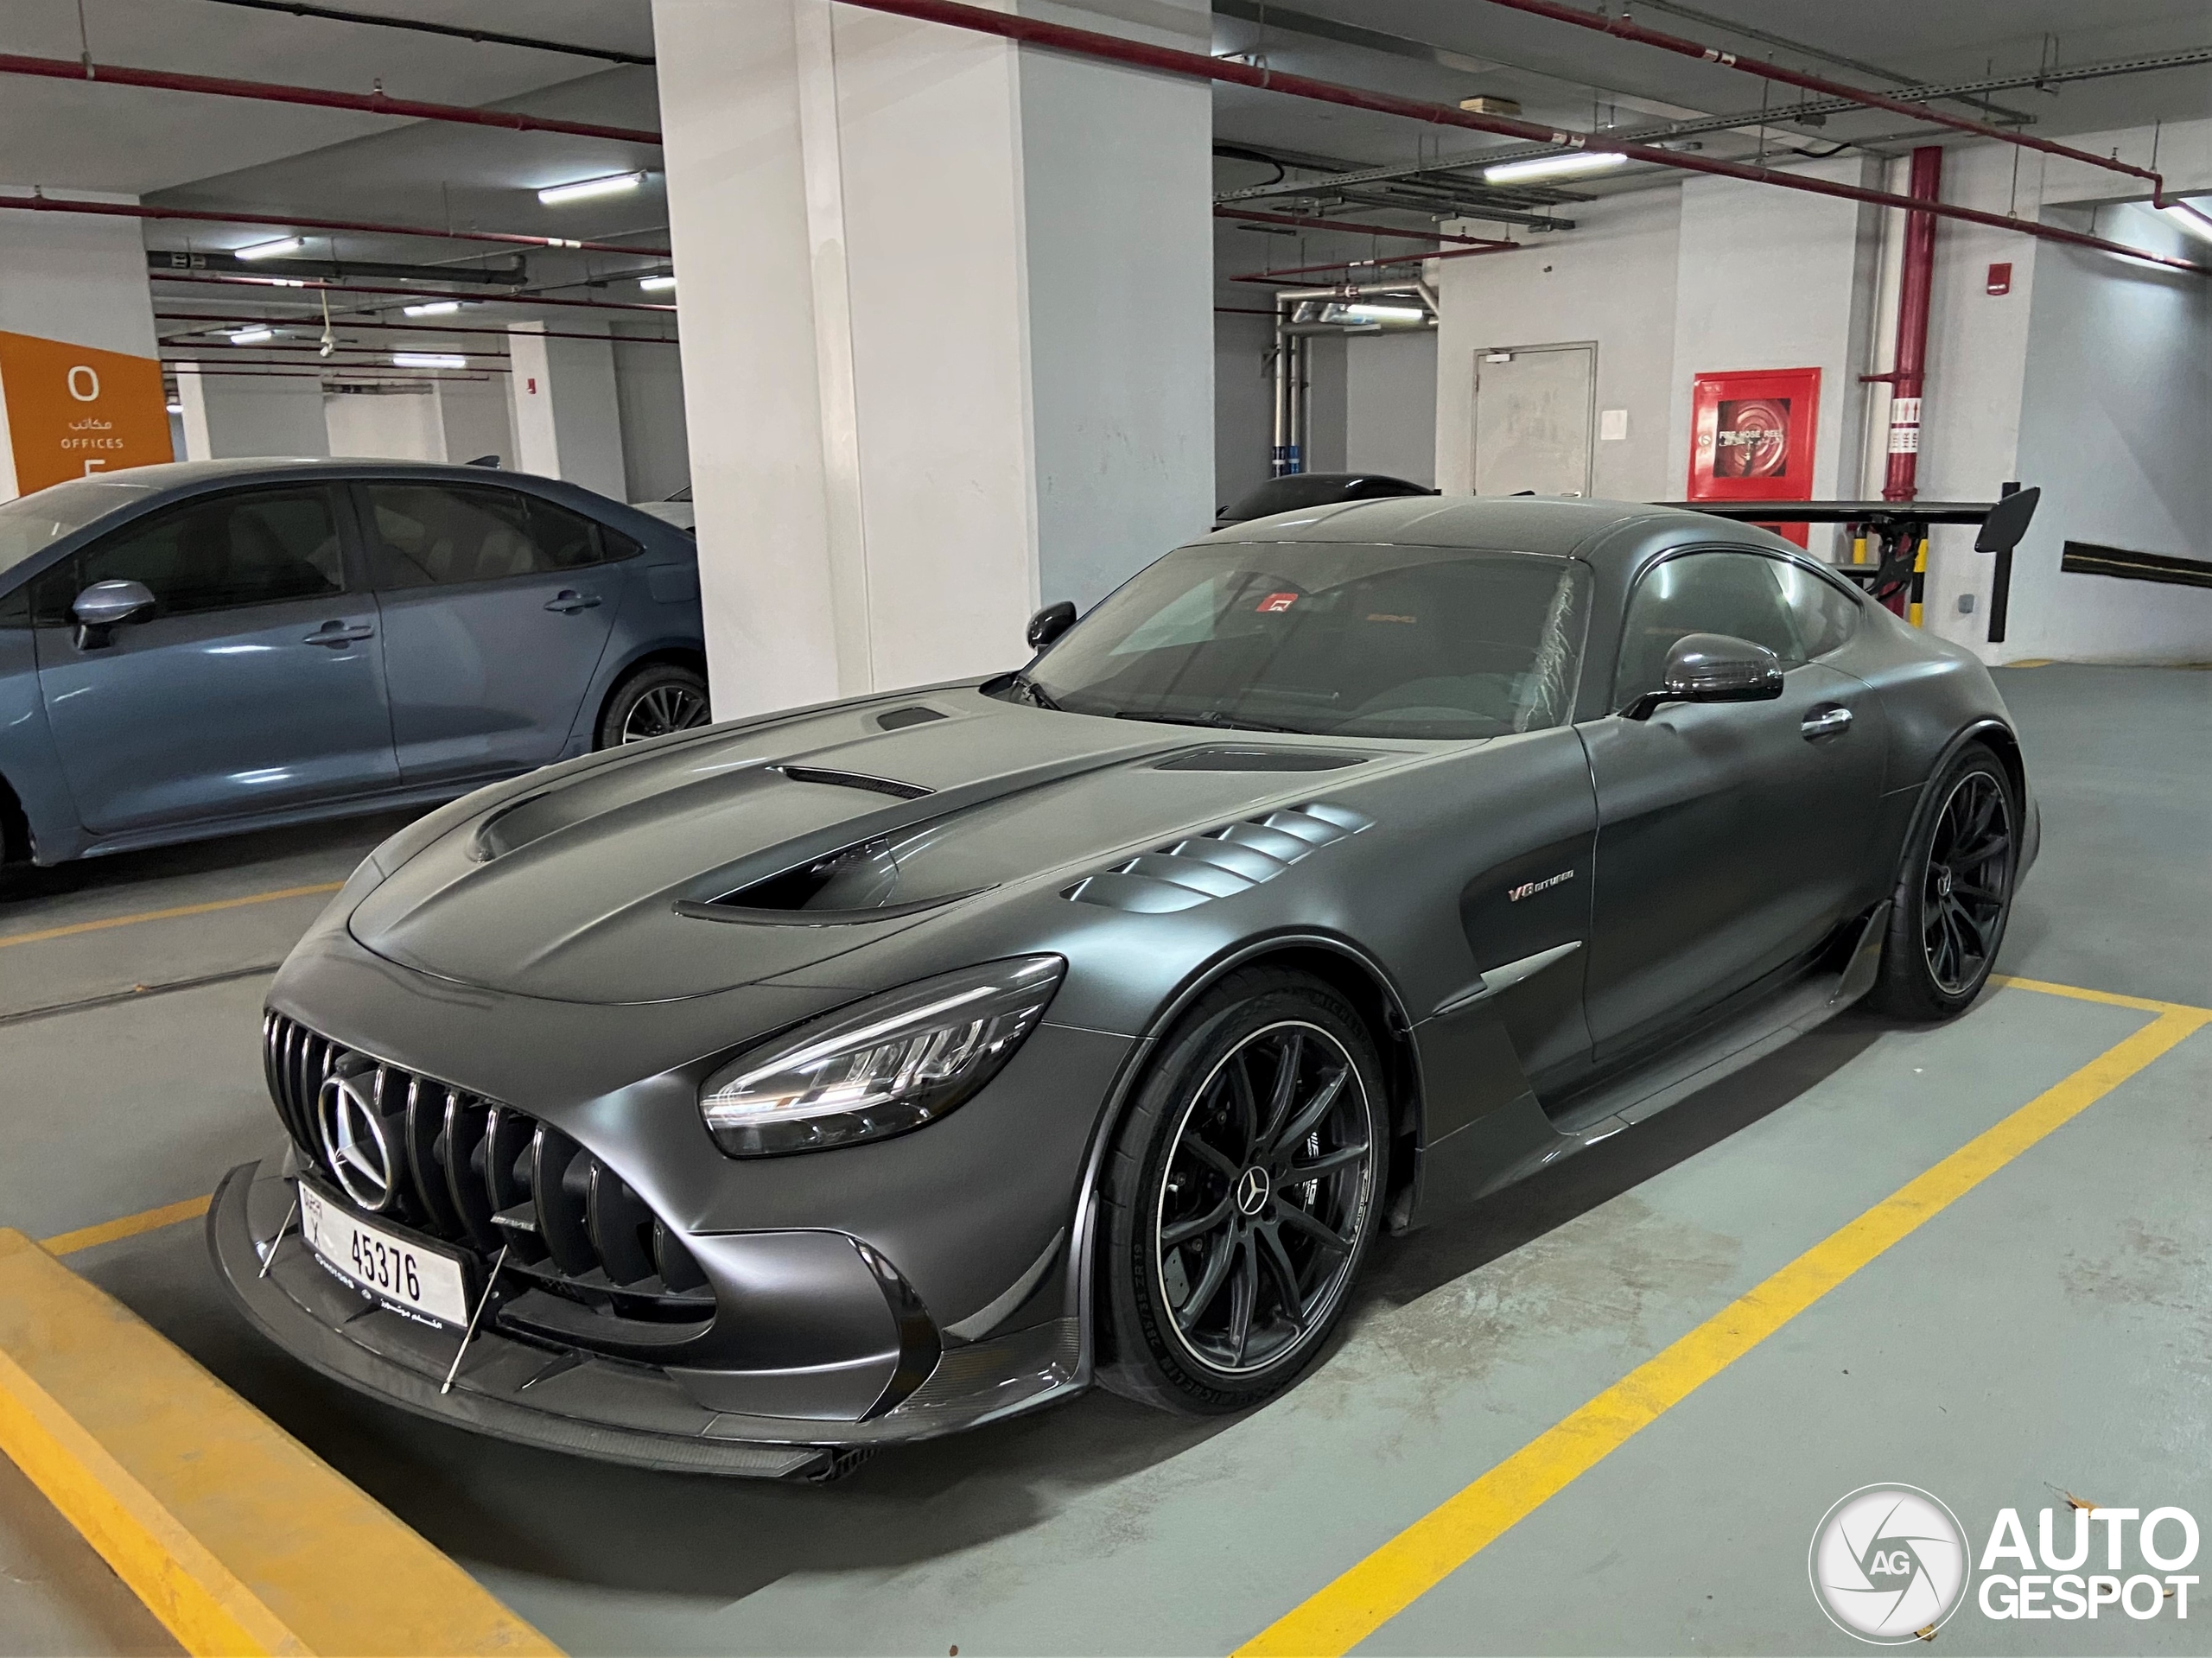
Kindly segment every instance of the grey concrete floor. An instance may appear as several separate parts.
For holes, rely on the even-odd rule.
[[[890,1454],[822,1490],[632,1473],[487,1442],[416,1421],[309,1376],[243,1328],[219,1299],[194,1227],[150,1233],[72,1260],[456,1558],[560,1643],[577,1652],[1228,1652],[1403,1527],[1814,1242],[2145,1022],[2139,1011],[2001,989],[1950,1026],[1910,1031],[1853,1014],[1447,1227],[1379,1249],[1341,1347],[1299,1389],[1230,1425],[1168,1420],[1102,1394],[963,1438]],[[1806,1545],[1831,1502],[1870,1480],[1907,1481],[1944,1496],[1978,1540],[2001,1505],[2032,1513],[2069,1490],[2106,1503],[2191,1506],[2212,1529],[2211,1347],[2210,1031],[2126,1083],[1889,1252],[1527,1519],[1370,1639],[1375,1652],[1836,1652],[1854,1645],[1821,1619],[1805,1584]],[[2141,996],[2212,1005],[2212,673],[2054,667],[2002,673],[2044,807],[2045,855],[2024,891],[2002,965],[2010,973]],[[0,1221],[42,1236],[197,1194],[274,1135],[254,1046],[260,974],[0,1025]],[[0,950],[0,1016],[273,961],[322,900],[309,897]],[[53,873],[0,906],[0,935],[340,877],[389,823],[260,837]],[[1939,1638],[1956,1650],[2208,1651],[2212,1604],[2189,1622],[1994,1624],[1965,1610]],[[136,1636],[73,1599],[84,1562],[29,1589],[0,1576],[0,1649],[82,1648],[135,1651]],[[0,1482],[0,1572],[42,1505]]]

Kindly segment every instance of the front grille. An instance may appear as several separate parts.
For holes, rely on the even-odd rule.
[[[562,1131],[519,1110],[350,1050],[271,1010],[264,1014],[264,1050],[270,1092],[300,1155],[327,1181],[336,1178],[318,1126],[318,1102],[324,1083],[334,1075],[356,1077],[382,1127],[391,1164],[390,1196],[377,1213],[486,1259],[507,1249],[505,1272],[519,1274],[542,1289],[613,1316],[607,1334],[621,1342],[619,1326],[643,1323],[663,1326],[712,1320],[714,1293],[686,1245],[615,1172]]]

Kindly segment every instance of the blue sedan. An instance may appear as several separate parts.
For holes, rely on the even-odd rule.
[[[687,532],[582,488],[551,480],[476,468],[369,461],[254,460],[156,466],[64,483],[0,505],[0,821],[6,860],[51,864],[75,857],[454,797],[481,784],[604,746],[704,723],[709,719],[695,543]]]

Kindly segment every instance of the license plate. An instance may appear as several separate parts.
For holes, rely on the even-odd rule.
[[[465,1275],[461,1262],[368,1223],[302,1182],[299,1187],[302,1235],[323,1265],[389,1307],[442,1324],[465,1327],[468,1318]]]

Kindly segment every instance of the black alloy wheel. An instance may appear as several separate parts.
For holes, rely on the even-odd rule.
[[[708,725],[712,719],[706,681],[696,671],[675,664],[658,664],[644,668],[623,683],[611,697],[601,723],[598,747],[608,748]]]
[[[1886,1011],[1916,1019],[1942,1019],[1961,1011],[1980,992],[1992,969],[2009,919],[2018,854],[2012,783],[1990,751],[1974,745],[1952,762],[1930,791],[1936,807],[1916,835],[1897,892],[1875,1001]]]
[[[1325,984],[1273,971],[1236,975],[1187,1021],[1125,1124],[1115,1171],[1109,1277],[1116,1353],[1101,1376],[1115,1390],[1175,1410],[1208,1412],[1243,1408],[1286,1385],[1315,1356],[1338,1317],[1379,1214],[1388,1153],[1386,1119],[1374,1049],[1356,1014]]]

